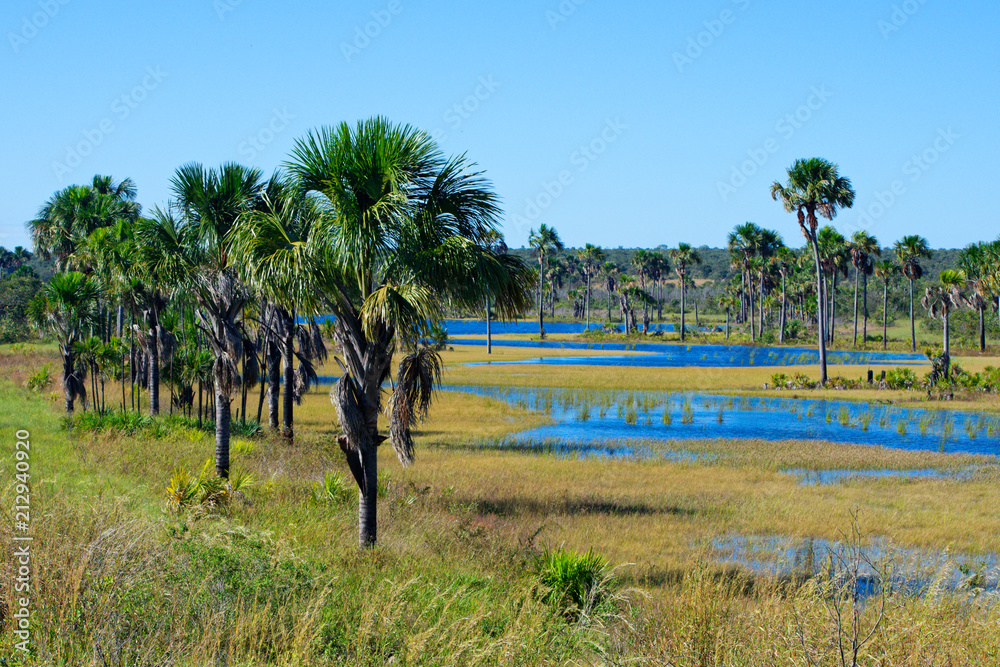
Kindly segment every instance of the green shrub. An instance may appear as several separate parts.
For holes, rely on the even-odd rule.
[[[916,374],[912,369],[900,367],[891,369],[886,372],[886,386],[890,389],[910,389],[916,384],[917,380]]]
[[[313,502],[320,503],[345,503],[353,497],[355,485],[351,482],[345,479],[342,474],[331,472],[325,473],[322,481],[315,484],[310,497]]]
[[[562,609],[563,614],[572,620],[581,620],[595,613],[608,613],[617,598],[615,582],[607,560],[590,549],[582,554],[568,549],[546,550],[534,561],[539,581],[545,589],[542,600]]]
[[[51,364],[46,363],[40,370],[29,378],[26,385],[29,390],[36,392],[40,392],[45,390],[51,384],[52,380],[50,369]]]

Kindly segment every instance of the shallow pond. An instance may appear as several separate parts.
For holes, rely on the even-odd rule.
[[[553,342],[510,340],[493,342],[494,347],[508,347],[565,350],[633,351],[645,354],[627,356],[622,355],[545,357],[515,361],[480,362],[472,365],[567,365],[657,367],[734,367],[749,366],[768,367],[818,364],[817,349],[798,347],[783,347],[620,343]],[[828,351],[828,363],[832,365],[892,365],[926,363],[926,357],[918,354],[865,351]],[[485,346],[484,339],[450,339],[454,345]]]
[[[826,441],[917,450],[988,455],[1000,455],[1000,417],[952,410],[924,410],[853,402],[773,397],[740,397],[713,394],[464,386],[451,386],[446,389],[492,397],[526,409],[542,411],[550,416],[555,423],[517,433],[514,440],[528,442],[564,443],[569,446],[598,445],[594,450],[636,456],[635,443],[648,440],[747,439]]]
[[[490,322],[491,335],[514,334],[530,334],[537,335],[540,329],[536,319],[505,322]],[[486,324],[484,320],[466,320],[448,319],[442,322],[449,336],[478,335],[486,335]],[[546,322],[544,326],[547,334],[576,334],[583,333],[586,329],[586,324],[581,322]],[[649,331],[676,332],[679,328],[673,324],[650,322]],[[725,330],[715,327],[696,327],[686,323],[685,330],[690,331],[714,332]],[[597,330],[603,327],[600,323],[591,322],[591,330]]]
[[[775,576],[830,576],[855,563],[859,565],[856,590],[860,597],[867,597],[877,592],[883,579],[875,569],[885,572],[884,565],[892,564],[885,581],[893,591],[921,595],[933,590],[1000,591],[1000,573],[996,554],[972,556],[952,553],[947,550],[926,550],[895,547],[882,540],[876,540],[860,546],[816,538],[791,538],[768,535],[736,535],[714,538],[709,547],[712,557],[722,564],[732,564],[756,574]]]

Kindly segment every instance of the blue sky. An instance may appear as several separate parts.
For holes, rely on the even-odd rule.
[[[650,247],[681,242],[721,247],[733,226],[749,220],[780,231],[791,246],[803,243],[794,218],[769,198],[769,186],[796,158],[818,156],[834,161],[855,186],[858,202],[834,221],[846,235],[864,227],[886,246],[905,234],[922,233],[934,247],[957,247],[1000,234],[993,197],[1000,132],[1000,3],[986,2],[848,0],[836,3],[747,0],[672,2],[553,0],[462,3],[373,0],[354,2],[231,0],[175,0],[169,3],[121,3],[102,0],[6,0],[0,10],[4,145],[1,179],[0,245],[30,245],[24,224],[54,191],[101,173],[135,180],[143,207],[166,203],[173,170],[191,160],[211,166],[234,160],[272,172],[309,128],[380,115],[433,132],[447,154],[466,152],[492,180],[507,209],[503,231],[516,248],[539,223],[554,225],[567,245]]]

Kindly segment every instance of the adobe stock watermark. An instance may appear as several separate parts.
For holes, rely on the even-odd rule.
[[[877,24],[878,29],[882,35],[884,40],[888,40],[891,35],[899,31],[909,20],[914,15],[919,11],[922,5],[926,4],[927,0],[904,0],[901,4],[892,4],[892,11],[888,19],[880,19]]]
[[[606,119],[604,126],[592,139],[582,145],[569,156],[569,164],[575,169],[563,169],[551,180],[543,181],[540,186],[540,191],[534,196],[525,199],[525,205],[520,213],[514,213],[512,221],[521,233],[526,233],[532,225],[566,190],[575,181],[574,170],[577,175],[583,173],[618,140],[628,127],[617,117],[613,119]]]
[[[457,131],[474,113],[480,109],[483,103],[490,99],[502,85],[494,79],[493,75],[487,75],[478,77],[477,84],[471,94],[467,96],[444,111],[442,119],[452,131]],[[448,130],[438,126],[431,133],[432,138],[439,144],[446,143],[448,136]]]
[[[560,25],[568,20],[586,0],[562,0],[555,9],[546,10],[545,17],[551,29],[556,30]]]
[[[256,132],[248,136],[245,141],[240,143],[238,149],[241,156],[245,157],[247,161],[253,161],[269,144],[273,143],[278,135],[288,128],[290,121],[294,120],[296,116],[288,112],[285,108],[281,109],[273,108],[270,120]]]
[[[716,17],[703,22],[704,29],[693,35],[688,37],[686,47],[681,51],[674,51],[673,56],[673,61],[679,73],[683,73],[686,68],[703,55],[706,50],[710,48],[729,26],[736,22],[739,14],[731,9],[726,8],[720,11]],[[752,0],[730,0],[740,12],[745,12],[750,6]]]
[[[909,191],[909,187],[918,182],[957,142],[960,137],[950,126],[946,128],[938,128],[935,138],[923,151],[914,154],[903,163],[900,169],[904,178],[894,179],[885,190],[880,190],[875,193],[873,200],[867,206],[861,207],[854,225],[855,230],[869,229],[877,222]]]
[[[68,4],[72,0],[39,0],[37,4],[38,10],[29,15],[22,16],[20,29],[16,32],[10,31],[7,36],[12,49],[16,54],[33,39],[58,15],[62,7]]]
[[[777,136],[771,136],[759,145],[746,151],[747,158],[737,165],[733,165],[728,179],[717,181],[716,188],[724,203],[750,180],[769,160],[771,156],[779,152],[783,141],[787,142],[824,106],[833,95],[824,84],[818,87],[813,86],[805,102],[793,111],[780,117],[773,126]]]
[[[345,59],[348,63],[370,45],[390,24],[395,16],[399,15],[403,9],[400,0],[391,0],[384,8],[370,13],[371,20],[355,27],[353,40],[349,42],[341,42],[340,47]]]
[[[213,7],[220,21],[221,20],[225,20],[226,15],[234,11],[238,6],[242,5],[244,0],[214,0]]]
[[[151,92],[157,89],[168,75],[159,66],[153,67],[146,67],[145,75],[140,82],[130,90],[115,98],[110,105],[110,114],[98,122],[95,127],[85,129],[81,132],[82,138],[74,144],[65,146],[66,151],[62,161],[54,161],[52,165],[55,175],[60,180],[82,164],[85,158],[93,153],[119,126],[115,124],[126,121],[130,116],[147,98]]]

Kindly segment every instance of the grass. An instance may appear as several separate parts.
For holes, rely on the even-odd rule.
[[[690,460],[578,458],[483,448],[525,428],[543,425],[560,396],[550,392],[536,413],[491,397],[449,392],[439,393],[429,419],[417,429],[417,464],[403,470],[388,446],[380,449],[381,486],[379,547],[358,553],[353,481],[333,438],[339,431],[324,390],[310,392],[296,411],[296,443],[265,434],[233,449],[233,462],[256,480],[239,499],[209,511],[173,513],[166,508],[165,490],[176,468],[197,472],[213,449],[212,435],[160,417],[161,436],[152,442],[141,429],[112,428],[81,433],[62,429],[60,394],[28,392],[23,383],[53,356],[51,349],[0,352],[6,373],[0,383],[0,426],[33,432],[32,497],[35,543],[35,664],[573,664],[739,665],[829,663],[832,626],[821,598],[808,585],[739,573],[711,561],[711,538],[729,533],[840,538],[858,508],[861,532],[906,546],[944,548],[976,555],[1000,551],[1000,483],[991,458],[796,441],[716,440],[653,443],[665,453],[680,448],[699,456]],[[943,596],[896,599],[870,651],[885,665],[936,664],[943,654],[955,665],[989,664],[999,648],[995,628],[1000,610]],[[757,369],[708,369],[704,377],[688,369],[622,369],[514,366],[477,369],[491,384],[548,383],[588,390],[616,388],[636,418],[670,420],[671,399],[657,404],[635,388],[663,390],[723,389],[755,386]],[[614,567],[618,582],[647,592],[627,595],[615,610],[587,624],[546,602],[538,560],[546,553],[594,554]],[[958,468],[991,464],[969,479],[855,479],[829,486],[803,485],[786,469]],[[447,384],[481,383],[448,352]],[[13,655],[10,633],[0,633],[0,655]],[[694,411],[689,398],[671,400],[684,416]],[[12,458],[2,457],[0,480],[10,480]],[[0,561],[2,580],[10,582],[10,560]],[[0,540],[9,541],[12,526],[0,524]],[[12,498],[12,486],[0,481],[3,498]],[[684,386],[697,378],[712,387]]]

